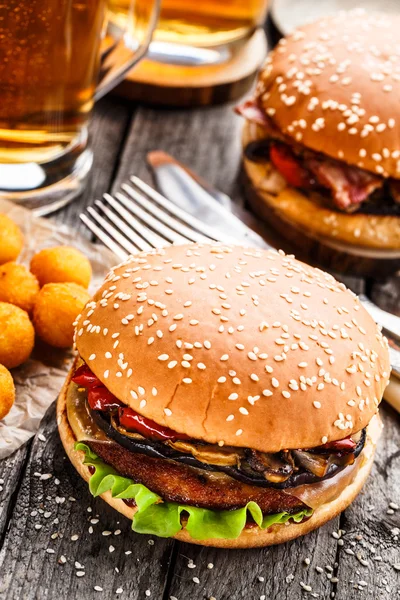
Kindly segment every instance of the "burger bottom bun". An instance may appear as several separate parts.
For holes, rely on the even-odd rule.
[[[287,240],[293,245],[299,248],[299,254],[303,253],[303,257],[338,271],[346,270],[361,275],[386,272],[392,272],[400,268],[400,217],[387,215],[371,215],[360,213],[344,213],[330,209],[321,195],[316,193],[309,196],[286,184],[269,161],[257,162],[251,161],[244,156],[244,167],[248,200],[254,211],[264,220],[268,222]],[[264,136],[262,128],[253,123],[245,122],[242,139],[243,148]]]
[[[367,459],[362,465],[353,481],[335,500],[316,509],[310,519],[300,524],[294,524],[290,523],[272,526],[265,530],[255,527],[245,529],[237,539],[220,539],[194,540],[184,528],[173,537],[179,541],[201,545],[223,548],[248,548],[268,546],[286,542],[306,534],[322,525],[336,516],[351,504],[362,488],[370,472],[374,456],[374,449],[372,447]],[[84,453],[74,450],[76,439],[68,422],[66,406],[66,393],[70,382],[71,372],[60,394],[57,404],[57,420],[61,441],[70,460],[80,475],[85,481],[89,482],[91,476],[88,467],[83,464]],[[100,496],[113,508],[131,520],[137,509],[126,505],[121,499],[112,498],[110,491]]]

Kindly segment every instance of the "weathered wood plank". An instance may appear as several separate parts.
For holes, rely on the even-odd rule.
[[[334,565],[336,557],[336,544],[330,533],[338,524],[337,518],[329,525],[301,539],[277,547],[249,550],[220,550],[184,545],[180,545],[174,571],[174,575],[169,595],[179,599],[188,598],[195,600],[213,597],[219,600],[259,599],[294,600],[302,598],[304,591],[300,584],[312,585],[313,590],[319,593],[321,598],[328,598],[333,586],[326,577],[321,577],[315,570],[316,566]]]
[[[150,174],[146,165],[146,152],[158,149],[165,150],[190,167],[240,204],[242,203],[240,191],[237,181],[237,174],[240,164],[240,132],[243,121],[233,112],[233,104],[224,106],[187,111],[170,109],[159,109],[141,108],[137,111],[127,138],[118,173],[113,186],[115,192],[119,185],[134,174],[151,183]]]
[[[102,194],[109,191],[115,171],[118,165],[119,155],[125,139],[125,134],[134,110],[134,105],[121,99],[106,97],[96,105],[89,128],[90,136],[90,144],[93,149],[94,157],[92,172],[88,185],[84,193],[69,205],[52,217],[57,223],[69,225],[80,235],[90,239],[91,234],[79,220],[79,214],[85,206],[97,198],[101,198]]]
[[[400,316],[400,275],[394,276],[384,281],[371,282],[371,297],[375,303],[379,305],[382,308],[396,315]]]
[[[133,599],[145,598],[147,589],[153,598],[162,598],[173,543],[168,540],[156,540],[153,545],[150,536],[138,536],[131,531],[130,522],[114,511],[100,499],[94,500],[89,493],[87,484],[78,476],[66,456],[59,439],[53,405],[49,410],[41,425],[40,432],[46,441],[35,438],[24,478],[17,496],[12,516],[0,555],[0,598],[10,600],[47,599],[69,600],[73,598],[85,599],[94,597],[109,598],[119,597],[116,590],[122,589],[121,597]],[[96,594],[95,586],[102,588],[101,594]],[[103,536],[104,531],[113,532],[108,536]]]
[[[360,598],[360,591],[363,590],[372,597],[378,599],[393,599],[400,594],[400,573],[394,566],[400,569],[400,510],[390,510],[390,503],[400,506],[400,416],[392,409],[385,404],[381,411],[385,427],[384,432],[381,438],[372,472],[367,484],[355,503],[344,512],[341,519],[341,528],[347,532],[343,537],[344,544],[340,549],[338,557],[339,566],[337,572],[338,581],[336,592],[336,600],[351,600]],[[346,554],[350,549],[354,554]]]
[[[13,503],[14,495],[18,487],[20,479],[23,475],[24,465],[26,461],[29,449],[29,443],[22,447],[9,458],[0,461],[0,546],[7,525],[9,514],[13,507]]]

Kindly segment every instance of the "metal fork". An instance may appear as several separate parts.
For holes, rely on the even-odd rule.
[[[83,213],[79,216],[84,224],[113,252],[123,261],[128,255],[172,244],[184,244],[190,242],[206,242],[215,241],[237,244],[238,240],[218,229],[204,223],[166,198],[136,176],[132,176],[129,183],[121,184],[122,192],[116,193],[114,197],[109,194],[104,194],[103,201],[96,200],[93,206],[87,208],[87,214]],[[400,344],[400,318],[381,309],[361,294],[360,301],[370,313],[377,323],[381,324],[385,332],[395,345],[390,351],[393,372],[400,378],[400,348],[395,346]],[[259,245],[266,248],[270,246],[261,238],[254,233],[253,240],[259,238]]]
[[[164,247],[171,244],[184,244],[190,242],[203,242],[218,241],[226,243],[238,243],[233,237],[209,226],[180,208],[137,177],[130,177],[131,184],[122,184],[121,188],[125,193],[116,193],[114,197],[109,194],[103,194],[103,201],[96,200],[93,206],[86,209],[88,214],[82,213],[80,217],[84,224],[111,250],[120,258],[124,259],[130,254],[140,251],[145,251],[158,247]]]

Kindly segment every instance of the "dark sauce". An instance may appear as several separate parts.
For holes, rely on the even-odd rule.
[[[249,143],[246,147],[244,152],[247,159],[253,162],[263,163],[267,159],[269,159],[270,149],[270,140],[260,140]]]

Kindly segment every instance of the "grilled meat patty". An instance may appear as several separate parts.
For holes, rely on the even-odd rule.
[[[225,475],[218,475],[167,459],[150,457],[144,454],[135,453],[131,452],[115,442],[103,442],[91,440],[85,443],[105,462],[110,465],[122,475],[144,485],[167,501],[204,508],[222,510],[230,510],[243,507],[251,500],[257,503],[264,514],[273,514],[285,511],[292,514],[307,507],[304,503],[282,490],[248,485]]]

